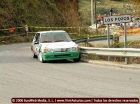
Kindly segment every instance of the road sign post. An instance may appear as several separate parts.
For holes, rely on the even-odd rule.
[[[107,26],[107,38],[108,48],[110,48],[110,34],[109,27],[109,23]],[[110,61],[110,56],[108,56],[108,61]]]
[[[126,27],[126,23],[124,23],[124,48],[127,48],[127,34]],[[129,62],[129,58],[127,57],[125,57],[125,64],[128,64]]]
[[[126,29],[126,23],[133,21],[132,20],[131,15],[114,15],[112,16],[107,16],[103,17],[103,24],[106,25],[107,25],[107,34],[108,48],[110,48],[110,38],[109,25],[111,24],[115,24],[118,23],[116,24],[120,23],[124,23],[124,47],[127,48],[127,37],[126,32],[127,34]],[[127,60],[130,59],[126,57],[125,59],[125,63],[128,64],[129,61]],[[110,60],[110,57],[108,57],[108,60]]]

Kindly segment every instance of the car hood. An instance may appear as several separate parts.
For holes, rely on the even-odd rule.
[[[71,41],[72,42],[61,42],[47,43],[40,43],[42,48],[56,49],[57,48],[66,48],[77,47],[77,44]]]

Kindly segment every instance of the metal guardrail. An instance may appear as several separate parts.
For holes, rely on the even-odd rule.
[[[71,40],[74,41],[76,43],[86,42],[93,41],[106,40],[107,40],[107,36],[101,36],[97,37],[91,37],[83,38],[75,39]],[[113,35],[110,35],[110,39],[114,39]]]
[[[115,56],[130,57],[140,57],[140,49],[132,48],[100,48],[86,47],[80,47],[80,50],[82,54],[93,54],[97,55],[110,56]]]

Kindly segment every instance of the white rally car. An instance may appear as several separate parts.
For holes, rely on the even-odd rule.
[[[41,31],[36,33],[34,37],[32,42],[31,49],[33,53],[33,57],[35,58],[38,57],[38,59],[42,62],[48,61],[51,60],[58,60],[69,59],[73,59],[75,63],[76,62],[79,62],[81,58],[81,57],[78,45],[74,42],[71,39],[67,32],[62,30],[54,30],[52,31]]]

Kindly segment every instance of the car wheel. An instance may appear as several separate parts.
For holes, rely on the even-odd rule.
[[[78,56],[80,57],[72,60],[75,62],[79,62],[81,59],[81,55]]]
[[[42,57],[42,53],[40,52],[38,56],[39,61],[43,63],[45,62]]]
[[[37,54],[36,56],[33,52],[33,58],[37,58]]]

